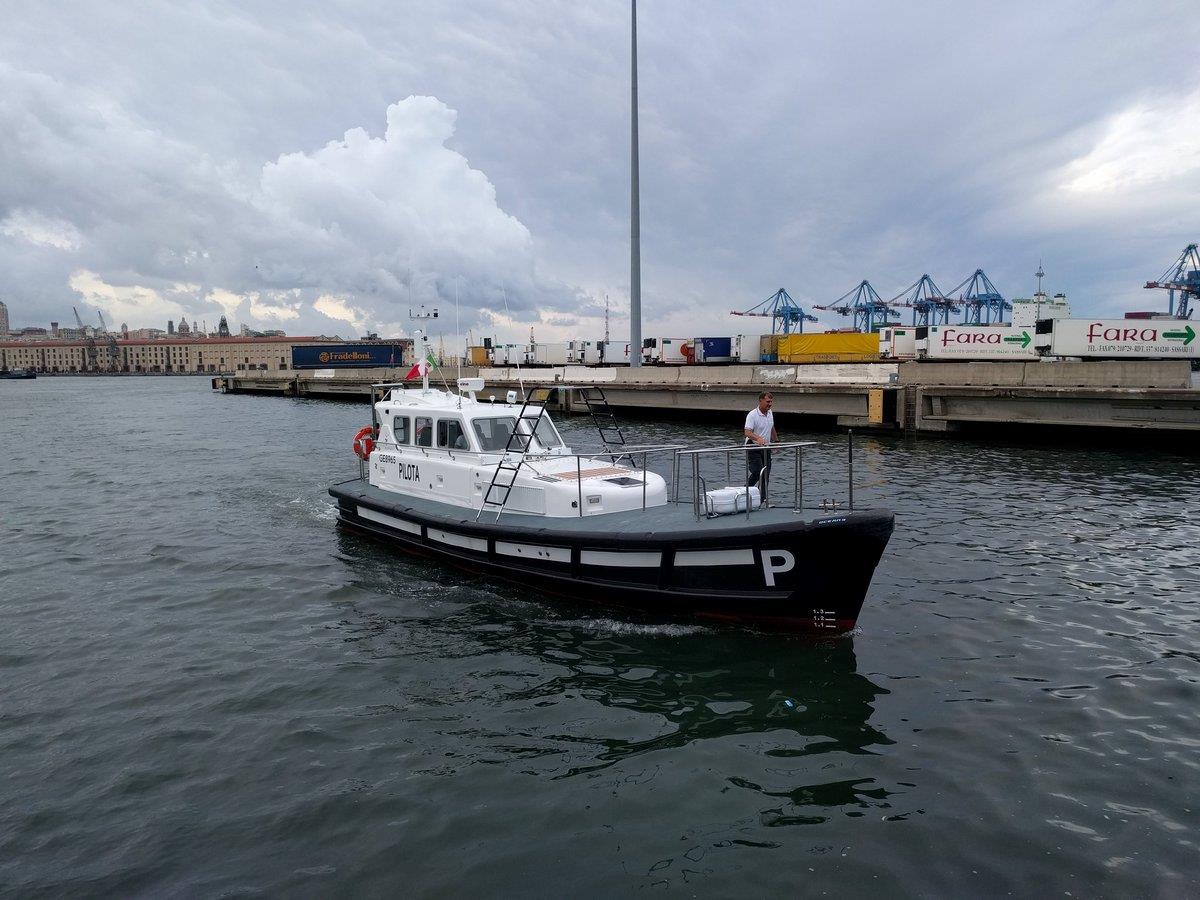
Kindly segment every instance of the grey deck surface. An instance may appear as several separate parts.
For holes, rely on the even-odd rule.
[[[514,513],[502,513],[498,524],[518,529],[558,532],[637,532],[641,534],[688,531],[710,531],[717,532],[784,524],[793,525],[813,520],[810,510],[808,519],[788,507],[754,510],[748,518],[745,513],[708,518],[702,515],[697,521],[690,502],[634,510],[578,517],[551,517]],[[357,478],[333,486],[379,506],[403,508],[444,520],[449,524],[495,525],[498,521],[494,510],[485,510],[476,521],[476,512],[451,505],[383,490]],[[815,518],[843,517],[846,513],[838,511],[821,514]]]

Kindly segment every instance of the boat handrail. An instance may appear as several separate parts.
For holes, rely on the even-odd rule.
[[[667,444],[627,445],[610,449],[584,450],[569,453],[553,452],[534,453],[516,451],[517,471],[541,462],[575,460],[579,515],[583,516],[582,459],[608,459],[614,463],[622,457],[628,457],[636,470],[635,456],[641,456],[642,508],[647,508],[647,462],[650,454],[672,453],[668,502],[679,503],[680,457],[690,456],[692,460],[693,509],[697,519],[708,512],[701,487],[707,485],[707,480],[701,477],[700,464],[702,456],[723,453],[726,457],[727,480],[731,480],[731,455],[740,451],[748,458],[750,452],[762,450],[792,452],[794,463],[793,510],[799,512],[803,507],[803,448],[821,445],[816,441],[792,441],[757,445],[752,443],[711,447],[690,448],[685,445]],[[486,456],[505,458],[504,452],[434,447],[421,447],[411,444],[398,444],[388,441],[378,441],[375,445],[403,450],[420,450],[424,456],[430,451],[444,453],[452,459],[459,454],[481,459]],[[853,428],[847,433],[848,471],[848,509],[854,509]],[[748,519],[752,510],[748,484],[745,488],[746,515]],[[365,470],[360,466],[360,477],[366,478]]]
[[[812,441],[797,441],[793,442],[787,442],[769,443],[765,445],[757,445],[750,443],[727,446],[689,449],[680,451],[682,455],[702,454],[764,449],[769,450],[780,450],[811,446],[817,446],[820,442]]]
[[[738,445],[680,450],[676,455],[674,485],[678,486],[678,457],[690,456],[692,460],[693,511],[698,520],[701,515],[702,506],[707,515],[707,503],[703,502],[701,486],[706,484],[700,473],[701,458],[707,454],[724,454],[726,459],[727,480],[731,480],[730,460],[733,453],[742,452],[749,466],[749,454],[753,451],[779,451],[792,453],[794,465],[793,496],[793,510],[798,513],[803,507],[803,466],[802,455],[805,447],[818,446],[821,442],[811,441],[791,441],[760,445],[749,442]],[[847,486],[849,511],[854,509],[854,429],[847,429]],[[749,519],[751,508],[748,484],[745,488],[746,515]],[[678,503],[678,492],[673,499]]]

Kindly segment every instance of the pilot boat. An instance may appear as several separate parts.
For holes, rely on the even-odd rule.
[[[772,445],[776,472],[786,451],[794,451],[795,478],[792,506],[761,505],[755,488],[707,488],[702,462],[714,456],[745,454],[742,447],[635,446],[627,444],[598,386],[538,388],[519,401],[512,390],[498,403],[495,394],[483,398],[483,379],[459,378],[457,391],[430,388],[425,372],[420,389],[401,384],[376,385],[372,424],[355,435],[354,448],[360,460],[360,477],[331,486],[340,524],[414,554],[551,595],[668,618],[685,617],[732,621],[765,628],[832,634],[854,629],[875,568],[894,528],[890,511],[842,509],[806,517],[802,508],[801,451],[811,441]],[[553,390],[574,390],[597,425],[603,450],[576,452],[565,444],[547,409]],[[647,467],[669,468],[671,482]]]

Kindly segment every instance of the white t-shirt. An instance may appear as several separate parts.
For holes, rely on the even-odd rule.
[[[770,409],[764,414],[756,406],[748,413],[744,427],[760,437],[769,444],[774,427],[773,420],[773,413]]]

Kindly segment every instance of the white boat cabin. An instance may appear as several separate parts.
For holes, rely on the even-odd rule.
[[[423,387],[409,388],[389,385],[384,399],[374,404],[377,437],[367,465],[369,483],[386,491],[484,511],[483,517],[500,512],[555,517],[580,517],[664,505],[668,499],[665,479],[608,457],[579,456],[567,447],[548,413],[537,404],[515,402],[514,391],[500,403],[494,396],[478,398],[484,387],[482,379],[459,379],[459,393]]]

